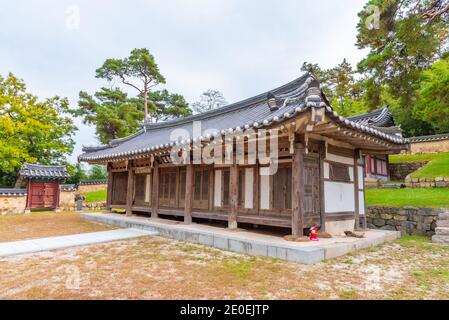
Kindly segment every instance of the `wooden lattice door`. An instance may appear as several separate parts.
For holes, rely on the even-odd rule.
[[[320,179],[319,181],[320,173],[319,158],[318,154],[310,154],[304,157],[304,217],[315,220],[320,217]]]

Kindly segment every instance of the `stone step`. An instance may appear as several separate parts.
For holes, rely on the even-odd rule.
[[[440,220],[449,220],[449,212],[441,212],[443,213],[439,213],[438,218]]]
[[[435,235],[433,236],[432,237],[432,242],[435,243],[449,244],[449,236],[441,235]]]
[[[448,228],[449,226],[449,220],[442,220],[438,219],[436,223],[436,226],[439,227]]]
[[[449,236],[449,228],[445,227],[437,227],[435,230],[435,234],[438,235],[442,235]]]

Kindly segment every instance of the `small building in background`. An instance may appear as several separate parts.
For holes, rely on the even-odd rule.
[[[396,125],[392,114],[389,110],[388,106],[369,113],[350,117],[348,119],[357,123],[358,124],[367,126],[390,135],[397,135],[398,137],[402,137],[402,131],[400,127]],[[377,154],[363,154],[364,173],[365,181],[369,185],[370,181],[377,182],[378,180],[389,181],[388,158],[388,154],[384,153]]]
[[[60,191],[60,184],[64,183],[66,179],[70,176],[65,166],[54,166],[25,163],[19,171],[19,179],[27,182],[27,198],[26,202],[25,213],[30,212],[31,209],[52,209],[59,210]]]

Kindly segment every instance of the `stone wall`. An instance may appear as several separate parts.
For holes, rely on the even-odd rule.
[[[107,188],[107,183],[103,183],[99,184],[80,184],[78,187],[78,191],[80,194],[84,194],[90,192],[91,192],[108,189]]]
[[[407,177],[405,180],[405,186],[409,188],[449,188],[449,177],[447,178],[439,177],[441,178],[411,178]]]
[[[449,152],[449,139],[444,139],[446,140],[431,141],[415,142],[411,142],[410,145],[410,153],[412,154],[423,153],[432,153]]]
[[[83,208],[84,210],[95,211],[104,211],[106,208],[106,202],[104,201],[102,202],[85,203],[83,204]]]
[[[398,163],[389,163],[388,168],[390,176],[390,179],[394,181],[404,181],[408,175],[414,172],[419,169],[426,164],[427,164],[427,160],[422,162]]]
[[[71,190],[65,191],[67,190],[61,190],[60,195],[60,202],[59,206],[61,210],[68,211],[74,211],[75,209],[75,197],[78,192],[77,190]]]
[[[413,207],[393,207],[369,206],[367,209],[367,224],[368,228],[377,229],[401,231],[402,234],[431,236],[435,234],[436,223],[439,213],[446,211],[448,209],[417,208]]]
[[[26,198],[27,200],[26,194],[24,195],[23,195],[0,196],[0,215],[11,214],[23,214],[26,206]]]

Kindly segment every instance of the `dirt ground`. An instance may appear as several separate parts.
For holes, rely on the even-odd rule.
[[[82,219],[78,213],[72,212],[62,212],[58,213],[52,212],[34,212],[27,215],[20,214],[16,215],[8,215],[0,216],[0,242],[4,242],[53,236],[92,232],[109,230],[113,227],[97,223],[90,222]]]
[[[449,299],[449,246],[432,245],[427,238],[420,237],[404,237],[398,241],[309,266],[268,258],[262,258],[229,252],[194,244],[157,237],[143,238],[42,253],[37,255],[17,256],[0,259],[0,299],[7,299]]]

